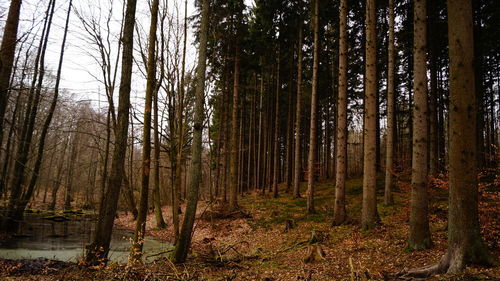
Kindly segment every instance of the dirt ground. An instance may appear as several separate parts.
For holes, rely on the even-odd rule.
[[[75,264],[44,260],[16,261],[0,260],[0,275],[3,280],[400,280],[393,275],[403,270],[432,264],[438,261],[446,250],[447,222],[447,190],[446,181],[437,182],[430,192],[430,225],[434,244],[431,249],[420,251],[411,251],[407,249],[409,210],[409,188],[407,184],[400,184],[395,196],[396,203],[391,206],[377,205],[382,224],[373,230],[361,232],[358,221],[361,208],[362,179],[351,179],[347,185],[347,209],[351,224],[331,227],[334,187],[331,181],[320,182],[316,186],[315,199],[317,214],[305,215],[306,199],[294,199],[288,194],[280,194],[279,198],[273,199],[266,195],[248,194],[239,201],[241,211],[228,213],[221,203],[200,202],[191,252],[187,264],[173,265],[167,258],[160,258],[152,263],[133,268],[110,263],[105,269],[91,269]],[[500,235],[500,193],[497,174],[495,180],[480,185],[480,217],[483,237],[490,250],[498,257],[500,253],[498,242]],[[500,267],[475,266],[468,266],[461,275],[437,275],[428,280],[500,280]],[[147,234],[169,242],[173,241],[170,208],[165,206],[162,213],[169,225],[167,229],[157,231],[154,214],[150,213],[147,225]],[[133,229],[134,225],[131,214],[120,213],[115,222],[118,227]],[[379,184],[379,202],[382,202],[383,187]]]

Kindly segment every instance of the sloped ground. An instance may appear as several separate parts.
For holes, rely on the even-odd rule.
[[[222,206],[204,203],[200,207],[193,243],[193,251],[187,264],[176,267],[164,258],[140,268],[128,268],[114,264],[103,270],[93,270],[70,264],[66,267],[57,266],[52,270],[38,269],[32,272],[20,272],[12,261],[0,261],[0,276],[10,275],[7,279],[18,280],[252,280],[381,280],[392,279],[391,275],[405,268],[419,267],[437,262],[443,254],[446,248],[447,222],[447,192],[446,179],[437,182],[435,187],[430,192],[430,221],[434,247],[428,250],[413,252],[407,250],[406,241],[408,234],[409,202],[409,187],[402,177],[399,190],[395,195],[396,204],[391,206],[377,205],[382,222],[375,230],[361,231],[357,223],[361,208],[362,179],[350,179],[347,184],[348,213],[351,217],[352,224],[331,227],[334,187],[330,180],[316,184],[315,202],[317,214],[305,215],[306,199],[293,199],[289,194],[282,194],[277,200],[259,195],[248,195],[240,200],[241,211],[229,214]],[[500,203],[499,176],[493,172],[482,176],[484,180],[480,187],[480,216],[483,236],[490,249],[499,257],[498,238],[500,234]],[[474,266],[466,268],[463,274],[455,276],[436,276],[429,280],[500,280],[500,267],[490,268]],[[168,241],[172,240],[171,227],[165,230],[154,230],[155,223],[153,214],[147,224],[148,234]],[[130,215],[121,214],[116,222],[120,227],[134,228]],[[378,199],[382,203],[383,189],[380,180]],[[164,214],[169,223],[170,209],[165,207]],[[295,227],[285,230],[287,224]],[[311,262],[304,262],[309,255]],[[311,244],[312,232],[315,237]]]

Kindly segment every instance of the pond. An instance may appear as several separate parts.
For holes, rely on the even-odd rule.
[[[91,216],[60,216],[58,220],[54,221],[52,217],[47,217],[36,215],[27,215],[24,220],[19,226],[18,231],[13,235],[0,241],[0,258],[11,259],[29,259],[44,258],[65,261],[71,261],[75,262],[83,256],[85,247],[91,241],[95,226],[95,217]],[[124,229],[114,228],[110,248],[109,256],[110,261],[120,263],[126,263],[128,259],[129,249],[131,245],[130,240],[133,236],[133,232]],[[146,237],[144,247],[143,261],[148,262],[156,259],[165,254],[171,248],[171,244],[156,239],[152,237]]]

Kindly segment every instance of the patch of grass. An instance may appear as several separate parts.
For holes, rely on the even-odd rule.
[[[417,251],[411,247],[407,244],[403,249],[403,252],[406,253],[411,253],[415,251]]]
[[[346,181],[346,194],[349,195],[357,195],[362,194],[363,186],[363,179],[361,178],[351,178]]]
[[[331,229],[328,234],[329,234],[329,241],[331,244],[335,244],[340,242],[342,241],[352,234],[354,230],[354,226],[350,225],[340,225],[342,226],[338,226],[331,228]]]
[[[327,216],[321,213],[317,213],[315,214],[307,214],[297,219],[298,222],[311,222],[322,223],[327,221]]]
[[[400,207],[398,204],[386,205],[382,202],[380,202],[377,206],[378,212],[381,219],[383,219],[389,216],[391,216],[400,211]]]
[[[293,203],[296,207],[305,208],[307,207],[307,200],[304,198],[298,198],[300,199],[295,199],[293,202]]]

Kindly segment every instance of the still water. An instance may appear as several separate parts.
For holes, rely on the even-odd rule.
[[[93,217],[85,216],[71,216],[69,220],[61,221],[54,221],[47,219],[42,216],[28,215],[21,224],[16,234],[6,239],[0,241],[0,258],[13,259],[27,259],[44,258],[65,261],[76,261],[83,256],[85,247],[91,240],[95,225],[95,221]],[[122,263],[126,263],[129,255],[129,249],[131,245],[130,240],[133,236],[133,232],[127,230],[114,228],[113,232],[109,255],[109,259],[113,262]],[[152,261],[158,258],[172,247],[169,243],[163,242],[150,237],[145,238],[143,261],[147,262]]]

